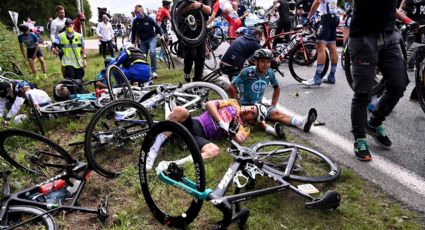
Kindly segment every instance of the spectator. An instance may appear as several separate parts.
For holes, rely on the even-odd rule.
[[[248,13],[247,7],[238,0],[236,0],[238,8],[237,9],[237,13],[242,23],[242,26],[246,27],[245,26],[245,20],[248,15],[249,15],[249,11]]]
[[[37,80],[38,78],[37,73],[35,65],[35,61],[38,57],[39,62],[40,60],[41,68],[45,78],[47,78],[44,58],[41,49],[40,49],[38,37],[34,33],[30,31],[28,26],[24,24],[23,24],[19,26],[19,30],[23,33],[18,36],[18,40],[20,45],[20,49],[23,56],[23,57],[28,59],[30,67],[32,74],[36,75]],[[27,48],[27,54],[25,57],[25,53],[23,47],[24,43]]]
[[[64,77],[74,79],[82,79],[84,76],[84,68],[87,64],[86,59],[84,39],[83,39],[82,35],[74,31],[72,21],[71,19],[67,18],[65,21],[65,28],[66,30],[58,35],[53,44],[53,50],[55,54],[62,53],[62,58],[61,63],[64,70]]]
[[[65,10],[63,6],[59,5],[56,8],[56,16],[57,16],[52,22],[50,28],[50,37],[52,42],[52,44],[58,34],[62,32],[63,32],[65,25]]]
[[[49,32],[50,35],[51,28],[51,24],[53,20],[54,19],[50,17],[48,20],[48,22],[46,26],[46,28]]]
[[[162,2],[163,6],[158,9],[158,13],[156,15],[156,21],[161,28],[163,32],[165,37],[167,40],[169,39],[168,34],[167,27],[167,23],[170,19],[171,21],[170,10],[171,0],[165,0],[163,1]],[[162,47],[159,53],[158,56],[159,59],[163,59],[163,50]]]
[[[114,57],[114,48],[112,39],[114,38],[114,31],[107,15],[103,15],[102,18],[102,22],[98,22],[96,33],[99,38],[99,40],[101,43],[102,54],[105,59],[106,57],[106,46],[108,46],[108,49],[110,53],[111,57]]]
[[[85,21],[85,17],[84,13],[78,13],[75,20],[73,22],[73,27],[75,32],[80,33],[82,32],[82,28]]]

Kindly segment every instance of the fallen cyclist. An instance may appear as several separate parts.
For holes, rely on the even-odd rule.
[[[246,119],[247,122],[257,125],[269,134],[274,134],[281,129],[279,123],[300,128],[305,132],[309,132],[312,125],[317,117],[317,113],[316,109],[312,108],[309,110],[308,115],[302,117],[290,116],[279,110],[275,106],[277,105],[280,94],[280,88],[273,72],[270,67],[273,56],[271,51],[267,49],[260,49],[255,51],[253,56],[255,64],[256,65],[245,68],[241,72],[232,82],[229,92],[229,96],[233,98],[239,98],[240,102],[242,106],[249,106],[244,109],[252,111],[251,114],[257,114],[257,116],[251,116],[250,119]],[[273,93],[271,106],[262,105],[263,95],[269,83],[273,86]],[[280,122],[273,128],[265,123],[264,121]]]

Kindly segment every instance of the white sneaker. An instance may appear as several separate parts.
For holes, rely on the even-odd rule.
[[[151,150],[151,152],[150,150],[146,159],[146,170],[148,171],[152,170],[154,163],[158,153],[153,150]]]
[[[153,72],[152,74],[152,78],[157,78],[158,76],[156,72]]]
[[[174,161],[161,161],[155,169],[155,170],[158,175],[162,172],[168,169],[168,166]],[[153,164],[152,162],[151,169]]]
[[[321,84],[317,84],[314,80],[314,78],[311,78],[311,79],[304,81],[302,81],[302,84],[309,86],[319,85]]]

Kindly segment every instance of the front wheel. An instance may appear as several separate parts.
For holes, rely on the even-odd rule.
[[[330,182],[336,180],[339,176],[341,172],[339,167],[331,158],[320,152],[311,148],[295,144],[279,141],[266,141],[255,144],[251,147],[253,151],[258,153],[258,159],[270,168],[283,175],[287,167],[291,154],[295,154],[295,161],[293,166],[290,170],[290,175],[285,179],[293,181],[316,183]]]
[[[171,121],[161,121],[152,128],[144,140],[139,159],[139,174],[142,191],[147,205],[158,221],[163,224],[173,227],[181,228],[191,223],[197,216],[203,204],[203,199],[197,199],[181,188],[171,185],[175,182],[189,187],[201,193],[205,191],[205,171],[199,148],[193,137],[185,127],[178,123]],[[152,145],[160,136],[166,132],[168,137],[155,151]],[[160,179],[160,176],[165,176],[172,179],[171,183]],[[149,167],[148,157],[153,165]],[[182,218],[182,214],[186,214],[186,218]],[[192,160],[188,160],[191,156]]]
[[[290,51],[289,55],[289,59],[288,66],[291,74],[296,81],[301,82],[310,78],[314,76],[316,70],[318,55],[317,50],[316,43],[312,42],[307,42],[303,43],[299,43]],[[326,52],[326,59],[321,77],[324,77],[329,67],[330,58],[328,52]]]
[[[134,100],[134,96],[131,85],[129,81],[123,72],[118,66],[114,65],[110,65],[106,70],[106,76],[108,88],[108,93],[109,91],[111,101],[114,101],[120,99],[127,99]]]
[[[42,214],[46,212],[46,211],[40,208],[36,207],[21,205],[17,205],[15,206],[10,206],[8,209],[5,220],[5,226],[0,227],[6,227],[6,229],[15,229],[15,225],[17,229],[39,229],[54,230],[58,229],[57,224],[51,214]],[[23,223],[39,215],[41,216],[27,223]]]
[[[78,111],[90,105],[91,102],[88,100],[66,100],[68,101],[59,102],[51,104],[44,106],[39,109],[41,113],[45,113],[49,114],[60,113],[73,112]]]

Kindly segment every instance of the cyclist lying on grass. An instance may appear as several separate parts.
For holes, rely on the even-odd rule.
[[[270,68],[273,57],[272,52],[267,49],[259,49],[254,52],[255,66],[251,66],[243,69],[239,75],[232,81],[232,85],[229,89],[229,96],[233,98],[238,98],[237,91],[238,88],[240,102],[242,106],[248,106],[245,110],[252,110],[257,116],[253,116],[249,119],[245,119],[248,123],[256,124],[270,134],[281,127],[275,125],[275,129],[267,125],[264,121],[268,121],[279,122],[283,124],[297,127],[301,129],[305,132],[309,132],[310,128],[317,117],[317,111],[313,108],[310,109],[308,115],[301,117],[290,116],[275,108],[280,95],[280,88],[273,72]],[[269,82],[274,87],[271,106],[266,107],[262,103],[263,96]]]
[[[247,114],[243,109],[241,110],[236,100],[232,99],[227,100],[218,100],[210,101],[205,104],[206,111],[197,117],[193,117],[189,114],[188,110],[183,107],[176,107],[171,113],[167,119],[181,123],[186,127],[193,136],[201,151],[201,154],[204,160],[219,155],[219,147],[210,141],[227,136],[226,132],[229,130],[229,124],[234,116],[240,125],[236,134],[233,138],[239,143],[243,143],[248,137],[250,133],[250,129],[246,125],[244,126],[242,121]],[[158,135],[148,154],[146,165],[147,170],[151,170],[153,166],[159,150],[162,144],[172,133],[163,133]],[[179,165],[192,161],[192,157],[188,156],[175,162]]]

